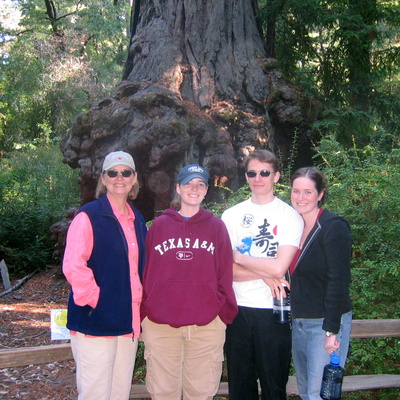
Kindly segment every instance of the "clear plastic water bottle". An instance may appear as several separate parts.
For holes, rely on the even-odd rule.
[[[327,364],[324,368],[323,376],[322,380],[320,393],[320,397],[325,400],[340,400],[341,398],[342,384],[343,380],[344,370],[340,365],[340,356],[333,352],[330,358],[330,364]]]
[[[280,293],[280,300],[275,297],[273,299],[273,318],[275,322],[281,324],[290,323],[291,319],[290,293],[289,289],[284,285],[286,296],[287,297],[283,297],[282,293]]]

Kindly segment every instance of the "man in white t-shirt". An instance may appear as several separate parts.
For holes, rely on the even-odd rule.
[[[246,178],[251,190],[251,198],[232,207],[223,213],[222,218],[228,230],[233,248],[234,258],[233,271],[234,281],[233,285],[239,309],[238,317],[227,327],[225,348],[228,368],[229,394],[230,400],[259,400],[257,380],[261,385],[262,399],[286,399],[286,386],[289,372],[291,355],[291,324],[282,324],[274,322],[272,312],[273,296],[278,297],[283,289],[282,283],[287,283],[283,278],[298,248],[303,229],[303,219],[291,206],[274,196],[274,185],[280,178],[278,158],[268,150],[256,150],[248,156],[245,162]]]

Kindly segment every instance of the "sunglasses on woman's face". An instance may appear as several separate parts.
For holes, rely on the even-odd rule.
[[[133,171],[131,170],[123,170],[119,173],[123,176],[122,177],[126,178],[130,177],[133,173]],[[105,173],[111,178],[113,178],[117,177],[119,172],[115,170],[109,170]]]
[[[267,170],[263,170],[258,172],[254,171],[246,171],[246,174],[248,178],[254,178],[258,175],[256,174],[260,174],[261,177],[269,177],[271,173],[271,171]]]

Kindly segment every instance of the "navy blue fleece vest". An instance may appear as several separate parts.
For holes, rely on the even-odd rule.
[[[92,269],[96,282],[100,288],[100,297],[95,310],[88,306],[81,307],[76,305],[73,300],[73,293],[71,292],[68,307],[68,319],[67,328],[94,336],[114,336],[132,333],[132,315],[130,278],[127,243],[122,228],[113,213],[108,198],[104,194],[99,200],[89,203],[82,207],[80,211],[84,211],[88,215],[92,225],[94,242],[92,253],[87,266]],[[139,250],[139,272],[142,277],[144,262],[144,241],[147,231],[143,216],[131,205],[135,215],[135,226]]]

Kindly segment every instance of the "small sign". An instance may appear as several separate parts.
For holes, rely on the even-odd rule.
[[[66,328],[67,318],[67,309],[51,309],[51,340],[70,340],[70,331]]]
[[[0,269],[3,282],[4,289],[6,290],[10,289],[11,285],[10,283],[8,270],[6,264],[4,260],[1,260],[0,263]]]

